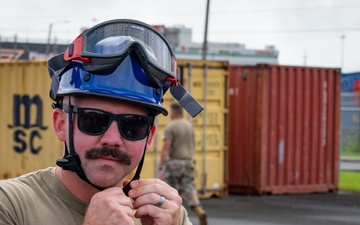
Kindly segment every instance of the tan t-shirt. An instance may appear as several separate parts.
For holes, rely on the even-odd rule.
[[[195,142],[194,137],[195,139],[194,131],[190,122],[182,118],[173,120],[166,126],[164,130],[164,134],[163,138],[172,140],[172,143],[170,147],[169,158],[172,159],[184,159],[191,160],[194,154],[194,146]]]
[[[20,177],[7,180],[0,180],[0,225],[40,225],[44,224],[48,225],[81,224],[85,215],[88,204],[80,200],[67,190],[67,189],[51,170],[53,168],[49,168],[24,175]],[[182,206],[180,216],[179,225],[192,225],[188,218],[186,211]],[[134,219],[137,224],[141,224],[140,220]]]

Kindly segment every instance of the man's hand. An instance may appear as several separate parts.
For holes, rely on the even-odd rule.
[[[134,217],[140,218],[143,225],[176,225],[179,220],[179,211],[181,207],[182,203],[182,199],[179,195],[177,190],[171,187],[163,181],[156,179],[146,179],[133,181],[130,183],[131,189],[129,192],[129,196],[134,200],[133,204],[133,208],[137,210]],[[155,205],[160,199],[162,195],[166,199],[160,207]]]
[[[83,225],[120,225],[135,225],[133,207],[132,200],[123,193],[122,188],[118,187],[113,187],[97,193],[93,196],[91,200],[84,219]]]

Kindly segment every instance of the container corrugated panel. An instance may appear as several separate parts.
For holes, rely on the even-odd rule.
[[[226,133],[227,129],[227,121],[228,107],[227,109],[228,97],[227,91],[228,89],[228,64],[224,61],[179,60],[177,63],[181,73],[181,83],[205,109],[197,117],[191,118],[185,111],[185,117],[191,121],[195,130],[196,142],[196,151],[194,159],[196,166],[195,170],[196,174],[194,183],[199,191],[201,198],[206,198],[214,195],[219,196],[227,195],[226,172],[226,163],[227,141]],[[151,148],[146,155],[142,177],[152,177],[157,176],[157,170],[163,141],[161,137],[163,133],[165,125],[170,122],[170,116],[165,117],[160,115],[157,120],[158,129],[156,138]],[[174,100],[169,91],[164,97],[164,107],[170,110],[170,105]]]
[[[258,65],[256,66],[231,66],[230,70],[229,151],[229,177],[228,184],[230,193],[264,194],[269,193],[275,194],[296,193],[329,192],[338,190],[339,150],[340,83],[340,70],[335,68],[320,68],[272,65]]]
[[[0,63],[0,100],[1,104],[0,119],[0,131],[1,135],[0,146],[0,179],[14,177],[35,170],[55,165],[55,160],[61,157],[62,151],[62,145],[56,138],[52,131],[51,124],[52,101],[49,97],[50,78],[47,71],[46,62],[16,62]]]

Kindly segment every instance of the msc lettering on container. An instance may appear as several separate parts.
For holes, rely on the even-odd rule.
[[[13,150],[18,153],[23,153],[29,147],[30,152],[33,154],[37,154],[41,151],[42,147],[40,146],[34,146],[34,139],[42,139],[41,135],[40,130],[45,130],[48,128],[43,125],[43,110],[42,101],[40,97],[36,95],[32,98],[28,95],[13,95],[13,124],[9,124],[8,127],[14,129],[13,136],[13,140],[15,143],[13,147]],[[31,121],[32,116],[31,115],[32,112],[36,112],[35,121]],[[29,130],[29,132],[25,132],[25,130]]]

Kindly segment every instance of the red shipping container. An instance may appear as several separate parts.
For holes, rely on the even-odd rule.
[[[279,194],[325,192],[336,192],[338,188],[339,164],[339,129],[340,107],[340,84],[341,74],[339,69],[272,65],[259,65],[255,66],[230,66],[229,113],[229,154],[228,179],[229,193],[260,194]]]

